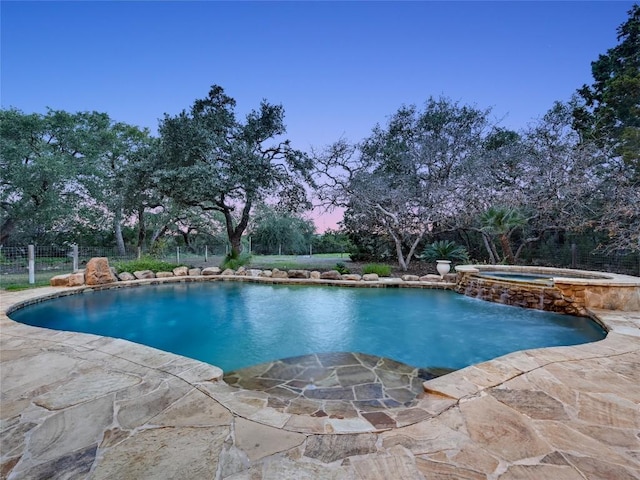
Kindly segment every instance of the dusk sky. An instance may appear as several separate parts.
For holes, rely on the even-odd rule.
[[[545,113],[556,100],[566,101],[581,85],[592,82],[590,63],[617,44],[616,30],[627,18],[634,1],[576,2],[189,2],[5,1],[0,2],[1,28],[1,108],[15,107],[26,113],[45,112],[47,107],[74,112],[92,110],[106,112],[115,120],[149,128],[154,134],[163,113],[176,114],[207,94],[211,84],[220,84],[238,102],[238,113],[245,115],[263,99],[284,105],[289,137],[297,149],[320,148],[342,137],[355,142],[367,136],[376,123],[382,123],[403,104],[422,105],[429,96],[443,97],[482,108],[492,107],[493,117],[505,127],[518,130]],[[336,219],[328,218],[317,221],[321,230]]]

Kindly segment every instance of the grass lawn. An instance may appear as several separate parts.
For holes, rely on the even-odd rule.
[[[35,275],[35,284],[29,284],[29,278],[28,273],[12,274],[4,274],[0,275],[0,289],[9,291],[48,286],[51,278],[56,275],[70,272],[58,271],[50,271],[42,272],[38,271]]]
[[[309,256],[307,255],[253,255],[250,264],[251,267],[269,269],[273,268],[284,269],[305,269],[309,270],[324,269],[329,269],[334,267],[336,263],[345,263],[350,262],[349,253],[333,253],[331,254],[321,254]]]
[[[295,269],[318,270],[326,270],[333,269],[337,263],[344,263],[348,265],[351,261],[348,253],[325,253],[327,254],[301,255],[253,255],[247,267],[266,269],[278,268],[282,270]],[[71,273],[71,265],[59,265],[59,269],[36,271],[35,276],[36,283],[32,286],[28,282],[28,273],[25,268],[24,273],[12,273],[0,274],[0,290],[19,290],[49,285],[49,281],[53,276],[66,273]],[[202,257],[185,256],[181,256],[180,264],[203,266],[218,266],[222,261],[224,257],[211,255],[205,265]],[[176,262],[176,257],[167,257],[167,261]],[[117,262],[111,261],[112,266]]]

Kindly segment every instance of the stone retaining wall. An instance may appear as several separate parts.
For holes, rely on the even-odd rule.
[[[518,284],[485,278],[479,278],[467,273],[460,273],[455,289],[458,293],[488,301],[510,305],[581,316],[590,316],[584,304],[584,295],[577,292],[573,295],[565,295],[563,291],[555,287],[522,283]]]
[[[625,311],[640,311],[640,278],[625,275],[543,267],[501,266],[487,265],[466,265],[455,267],[458,274],[455,290],[459,293],[488,301],[573,315],[590,316],[589,310],[595,309]],[[481,276],[483,271],[497,271],[516,273],[531,273],[548,275],[549,279],[547,284],[541,283],[499,279],[488,276]]]
[[[589,309],[596,309],[626,311],[636,311],[640,310],[640,287],[631,285],[621,285],[614,283],[607,285],[586,285],[566,283],[556,280],[554,286],[560,291],[564,298],[569,299],[575,303]]]
[[[388,282],[398,282],[440,284],[449,288],[456,279],[456,274],[449,274],[442,277],[438,275],[426,275],[422,276],[410,275],[404,275],[399,278],[381,278],[376,274],[342,274],[335,270],[323,271],[316,271],[302,270],[256,269],[241,267],[236,270],[228,269],[222,271],[219,267],[191,268],[185,266],[175,267],[173,271],[161,272],[154,272],[150,270],[116,273],[114,269],[109,267],[107,258],[93,258],[88,263],[86,269],[72,273],[55,276],[50,281],[50,286],[62,286],[103,285],[134,280],[167,279],[178,277],[245,277],[267,279],[300,279],[359,282],[365,283]],[[95,274],[96,265],[100,265],[99,270],[107,273],[100,275]]]

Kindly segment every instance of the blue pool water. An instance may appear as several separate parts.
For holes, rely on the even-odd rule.
[[[10,314],[14,320],[31,325],[122,338],[210,363],[228,371],[281,358],[321,352],[352,351],[387,357],[418,367],[443,367],[457,369],[517,350],[549,346],[578,344],[603,339],[605,332],[590,319],[506,306],[474,299],[448,291],[380,288],[349,288],[267,285],[227,282],[184,283],[98,291],[59,298],[26,307]]]
[[[483,277],[502,279],[506,280],[525,281],[551,281],[553,276],[547,275],[538,274],[522,273],[507,272],[491,271],[482,271],[479,275]]]

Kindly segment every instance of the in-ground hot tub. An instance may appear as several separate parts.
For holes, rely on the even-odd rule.
[[[456,290],[466,295],[500,303],[576,315],[589,316],[589,308],[599,309],[630,311],[640,309],[640,278],[626,275],[578,270],[546,267],[491,265],[465,265],[455,267],[458,274]]]

